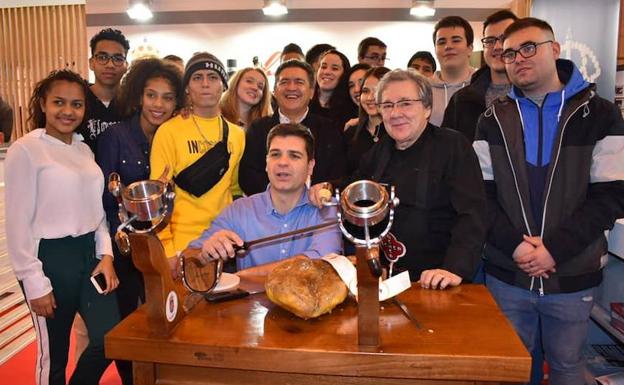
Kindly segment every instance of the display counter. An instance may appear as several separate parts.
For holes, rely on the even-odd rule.
[[[363,352],[359,350],[357,336],[357,303],[350,297],[331,313],[312,320],[302,320],[273,304],[263,293],[223,303],[209,303],[202,299],[178,324],[167,337],[150,331],[144,306],[129,316],[108,333],[105,340],[106,357],[134,361],[135,384],[331,384],[490,384],[528,382],[531,359],[521,341],[484,286],[469,284],[443,291],[425,290],[415,286],[398,296],[422,325],[422,330],[405,317],[394,302],[382,303],[379,328],[380,344],[378,352]],[[261,283],[242,278],[241,287],[252,290],[261,287]]]

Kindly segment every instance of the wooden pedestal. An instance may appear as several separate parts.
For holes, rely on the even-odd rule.
[[[377,246],[371,250],[364,246],[356,246],[356,263],[358,286],[358,342],[362,351],[377,352],[380,343],[379,338],[379,279],[372,274],[368,265],[367,259],[370,252],[379,254]]]

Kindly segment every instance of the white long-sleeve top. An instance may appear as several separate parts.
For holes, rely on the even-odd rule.
[[[41,261],[37,258],[40,239],[51,239],[82,235],[95,230],[96,256],[112,255],[112,247],[102,204],[102,196],[104,185],[104,176],[95,161],[92,152],[77,133],[73,135],[71,145],[46,134],[45,129],[36,129],[19,139],[9,147],[5,161],[5,187],[6,227],[8,252],[16,276],[23,284],[27,300],[41,297],[52,291],[50,280],[44,274]]]

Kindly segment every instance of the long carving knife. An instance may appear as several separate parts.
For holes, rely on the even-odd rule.
[[[318,230],[337,225],[339,222],[337,219],[332,221],[324,222],[320,224],[299,229],[284,233],[261,238],[255,240],[249,241],[245,241],[242,246],[234,245],[234,249],[236,253],[240,256],[242,255],[252,246],[278,240],[290,238],[297,235],[302,234],[310,233]]]
[[[405,304],[396,297],[393,297],[393,301],[399,308],[408,320],[409,320],[419,329],[423,329],[423,327],[421,323],[417,320],[409,310]]]

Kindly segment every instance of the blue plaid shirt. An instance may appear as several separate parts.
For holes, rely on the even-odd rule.
[[[307,187],[299,201],[291,211],[285,214],[278,213],[273,206],[269,186],[266,191],[236,200],[221,213],[212,223],[211,227],[205,230],[200,237],[189,244],[190,247],[201,248],[203,242],[219,230],[227,229],[237,233],[245,242],[268,236],[284,233],[336,219],[336,207],[326,207],[320,210],[309,203]],[[333,252],[341,253],[342,249],[342,240],[340,231],[337,225],[309,233],[258,245],[251,247],[245,256],[237,259],[237,266],[238,270],[285,259],[302,253],[310,258],[318,258]]]

